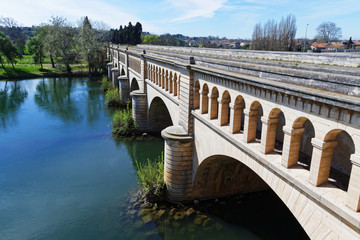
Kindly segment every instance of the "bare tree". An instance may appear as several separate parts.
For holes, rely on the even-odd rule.
[[[337,40],[342,37],[342,31],[340,27],[337,27],[335,23],[331,22],[322,22],[317,28],[317,33],[316,38],[319,40],[324,42],[328,42],[333,40]]]
[[[8,17],[0,17],[0,26],[8,27],[9,28],[18,27],[18,25],[16,21],[17,20],[12,19],[14,18]]]
[[[296,33],[297,28],[296,27],[296,20],[294,15],[290,14],[286,18],[282,18],[279,24],[279,41],[278,50],[289,51],[293,50],[294,48],[294,40]]]
[[[255,25],[251,43],[251,48],[257,50],[268,50],[273,51],[277,50],[284,51],[290,51],[294,49],[294,40],[296,33],[297,28],[296,27],[296,19],[294,15],[290,14],[286,18],[282,18],[280,22],[278,23],[273,20],[269,20],[263,25],[259,23]]]

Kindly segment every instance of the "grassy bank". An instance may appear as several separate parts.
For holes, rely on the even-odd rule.
[[[56,68],[52,68],[51,64],[50,59],[45,59],[43,65],[43,69],[41,69],[40,65],[34,65],[31,55],[24,55],[22,59],[18,60],[14,70],[11,64],[5,64],[6,72],[0,65],[0,80],[5,79],[22,79],[40,77],[44,77],[67,76],[81,76],[88,75],[87,65],[85,62],[79,61],[75,63],[70,65],[72,69],[72,74],[69,74]]]

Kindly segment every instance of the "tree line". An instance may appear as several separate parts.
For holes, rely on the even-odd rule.
[[[141,23],[138,22],[133,26],[131,22],[129,22],[128,26],[124,26],[120,25],[119,29],[110,29],[109,36],[110,34],[110,42],[114,43],[115,44],[126,44],[133,45],[140,44],[141,42],[142,27]]]
[[[290,14],[286,18],[282,18],[279,23],[273,20],[274,19],[268,20],[265,24],[257,23],[254,27],[251,43],[251,49],[256,50],[281,51],[290,51],[301,50],[296,48],[295,43],[295,37],[297,29],[296,24],[296,19],[294,15]],[[336,26],[336,23],[330,22],[322,22],[316,29],[317,34],[313,40],[313,42],[323,43],[327,43],[331,41],[337,40],[342,37],[342,33],[341,28]],[[351,43],[351,37],[349,41]]]
[[[279,23],[273,20],[269,20],[264,24],[259,23],[255,25],[252,37],[251,46],[252,49],[257,50],[283,51],[293,51],[295,46],[294,41],[295,37],[297,28],[296,27],[296,19],[294,15],[290,14],[286,18],[282,18]]]
[[[70,74],[72,71],[71,64],[78,60],[83,59],[87,62],[89,73],[91,75],[100,73],[105,68],[106,52],[105,47],[108,41],[108,31],[100,29],[94,29],[88,17],[84,17],[80,22],[79,26],[75,27],[63,17],[52,17],[48,24],[43,24],[39,26],[33,26],[30,34],[18,31],[25,28],[17,27],[15,21],[8,18],[0,20],[1,27],[0,30],[0,62],[4,70],[6,71],[4,64],[6,61],[12,64],[15,70],[16,59],[21,59],[23,53],[31,54],[35,64],[39,64],[43,70],[43,62],[46,57],[50,59],[52,68],[57,68]],[[17,43],[19,39],[23,39],[23,46],[18,47]],[[10,23],[12,24],[4,24],[4,22]]]

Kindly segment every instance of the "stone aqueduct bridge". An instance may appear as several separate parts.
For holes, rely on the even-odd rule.
[[[140,46],[129,49],[111,44],[107,50],[112,60],[108,65],[109,77],[118,88],[122,101],[132,98],[133,115],[142,131],[161,130],[165,142],[165,178],[170,200],[178,201],[216,197],[242,192],[271,188],[291,211],[311,239],[360,239],[360,80],[358,68],[336,67],[328,65],[305,64],[297,62],[272,61],[232,55],[228,53],[205,50],[151,47]],[[328,59],[346,63],[352,56],[336,55]],[[295,56],[311,63],[311,54]],[[292,54],[282,54],[288,57]]]

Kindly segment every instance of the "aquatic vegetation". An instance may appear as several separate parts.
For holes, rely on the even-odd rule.
[[[128,102],[127,105],[126,109],[120,110],[115,111],[115,113],[113,117],[112,127],[112,131],[114,135],[120,136],[124,136],[135,135],[137,132],[137,126],[136,122],[133,118],[132,115],[132,111],[129,107],[130,102]],[[114,90],[109,90],[106,95],[107,96],[109,92],[111,92]],[[116,88],[115,91],[117,91]]]
[[[119,94],[118,89],[112,87],[108,89],[105,95],[105,105],[108,107],[120,107],[122,104],[120,99],[120,95]]]
[[[102,79],[102,83],[101,88],[104,89],[102,90],[106,92],[107,90],[112,89],[114,88],[112,83],[110,80],[109,82],[106,76],[103,76]]]
[[[137,168],[137,177],[141,186],[141,189],[144,196],[148,201],[153,202],[160,201],[165,199],[166,191],[166,187],[164,179],[164,158],[162,153],[155,161],[151,161],[148,159],[147,163],[143,164],[136,162]]]

